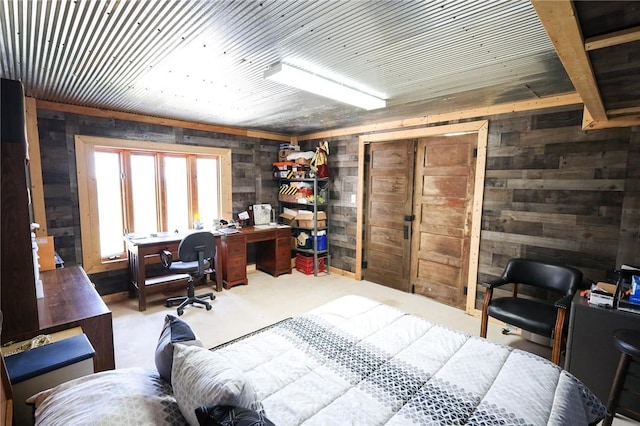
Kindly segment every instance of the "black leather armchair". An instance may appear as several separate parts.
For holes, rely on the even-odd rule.
[[[582,272],[577,269],[568,266],[552,264],[529,259],[518,258],[509,260],[500,278],[488,283],[482,310],[480,336],[486,337],[489,316],[524,330],[553,339],[552,362],[559,364],[561,351],[566,337],[566,324],[565,319],[573,296],[582,284]],[[518,285],[526,285],[545,289],[559,296],[555,303],[523,297],[518,297]],[[493,289],[509,284],[513,284],[512,297],[505,297],[493,298]]]
[[[183,238],[178,247],[178,251],[179,261],[173,261],[171,252],[167,250],[162,250],[159,254],[162,265],[169,271],[178,274],[184,273],[189,274],[187,292],[187,296],[175,297],[166,300],[166,306],[171,306],[178,303],[177,314],[182,315],[186,306],[192,304],[201,304],[205,306],[206,310],[210,310],[212,305],[202,298],[216,299],[212,292],[196,296],[195,292],[194,279],[200,279],[204,277],[205,273],[211,273],[215,272],[213,267],[216,248],[214,235],[209,231],[192,233]]]

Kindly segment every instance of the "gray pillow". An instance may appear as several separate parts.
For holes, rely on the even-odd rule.
[[[155,362],[159,375],[165,380],[171,383],[171,373],[173,361],[173,357],[174,343],[181,343],[187,345],[192,345],[202,347],[202,343],[197,338],[188,324],[182,320],[170,314],[165,317],[164,326],[159,338],[155,354]]]

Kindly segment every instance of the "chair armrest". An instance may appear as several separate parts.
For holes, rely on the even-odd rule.
[[[498,278],[498,279],[486,283],[486,286],[490,289],[491,289],[504,285],[512,283],[502,278]]]
[[[172,261],[172,255],[171,251],[167,250],[161,250],[157,253],[160,257],[161,264],[162,264],[164,268],[168,268],[171,265]]]
[[[562,309],[567,310],[569,307],[574,296],[573,294],[569,294],[571,295],[566,295],[562,297],[562,298],[555,302],[554,306],[559,309]]]

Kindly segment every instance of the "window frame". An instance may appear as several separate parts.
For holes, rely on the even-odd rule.
[[[159,152],[171,154],[217,155],[220,159],[219,181],[220,185],[220,196],[219,203],[222,217],[232,217],[232,177],[231,148],[222,148],[119,139],[80,135],[75,135],[75,147],[81,235],[82,259],[83,268],[88,274],[128,268],[128,259],[102,260],[100,250],[99,223],[95,208],[97,201],[97,189],[95,171],[95,147],[129,150],[154,153]]]

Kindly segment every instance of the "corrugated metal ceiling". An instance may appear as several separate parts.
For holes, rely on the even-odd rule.
[[[22,80],[29,96],[52,101],[201,122],[301,134],[312,131],[451,110],[572,91],[572,87],[533,8],[528,1],[305,1],[37,1],[1,0],[0,73],[2,77]],[[263,79],[263,73],[270,65],[283,60],[309,68],[326,70],[387,95],[387,109],[368,112]]]

